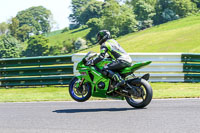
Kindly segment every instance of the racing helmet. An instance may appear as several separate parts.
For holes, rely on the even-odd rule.
[[[110,33],[108,30],[102,30],[98,32],[97,35],[97,41],[100,45],[104,43],[106,40],[111,38]]]

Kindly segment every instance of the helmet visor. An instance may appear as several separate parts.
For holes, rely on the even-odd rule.
[[[99,34],[97,37],[97,41],[100,41],[101,40],[101,36]]]

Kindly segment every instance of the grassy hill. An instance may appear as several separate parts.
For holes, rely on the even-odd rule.
[[[117,40],[124,49],[128,52],[181,52],[196,53],[200,53],[200,14],[197,15],[173,21],[157,26],[141,31],[123,36],[117,39]],[[94,47],[80,52],[85,52],[92,51],[99,52],[99,45]]]
[[[82,28],[78,28],[80,29],[70,30],[66,32],[62,33],[62,30],[55,31],[50,33],[46,35],[48,38],[50,42],[50,45],[55,45],[63,42],[64,41],[76,40],[76,39],[80,37],[85,39],[86,35],[89,33],[90,29]]]

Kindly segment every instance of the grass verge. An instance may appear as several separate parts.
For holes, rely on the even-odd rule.
[[[200,83],[151,83],[151,85],[153,89],[154,96],[152,97],[157,99],[159,98],[161,99],[168,98],[200,98]]]
[[[22,102],[41,101],[70,101],[72,100],[68,92],[68,87],[39,87],[37,88],[22,88],[4,89],[0,89],[0,102]],[[154,99],[173,98],[199,98],[200,96],[200,83],[151,83],[151,85],[153,89],[153,97]],[[93,98],[93,97],[89,100],[93,100],[102,99],[100,98]]]

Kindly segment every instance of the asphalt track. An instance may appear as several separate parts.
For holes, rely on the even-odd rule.
[[[124,101],[89,101],[84,103],[70,102],[44,102],[22,103],[0,103],[0,133],[200,133],[200,99],[169,99],[167,100],[153,100],[147,108],[141,109],[136,109],[132,108]]]

